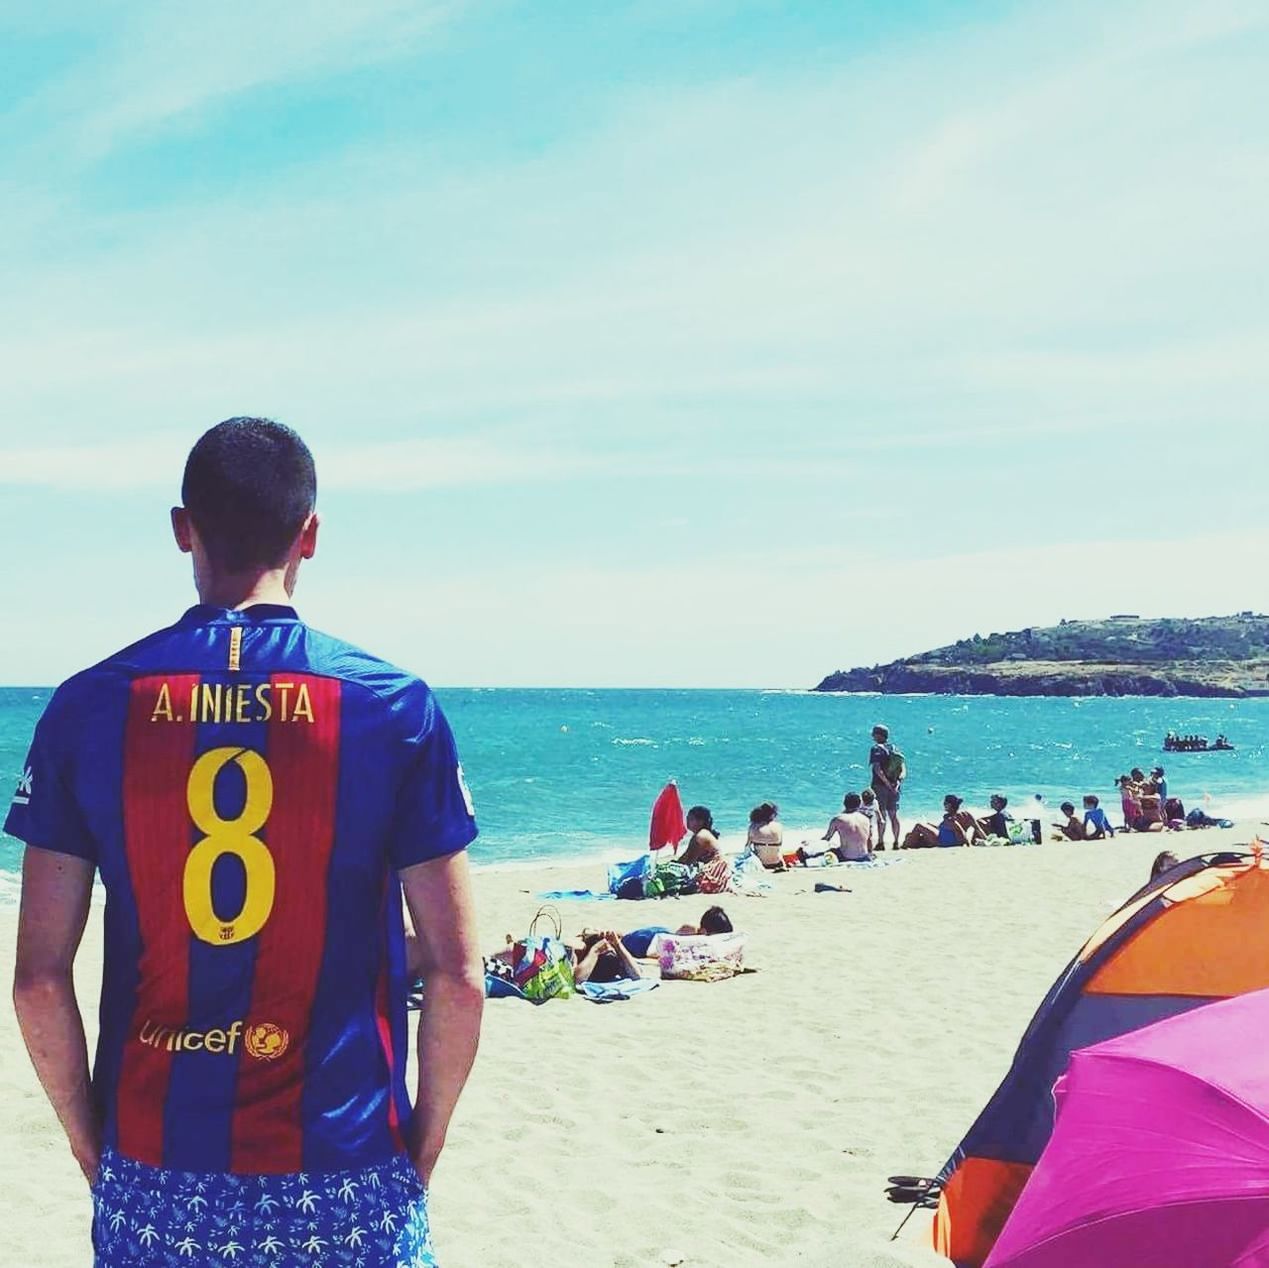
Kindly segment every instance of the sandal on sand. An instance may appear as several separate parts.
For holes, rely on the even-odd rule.
[[[931,1178],[902,1175],[895,1175],[887,1178],[887,1184],[898,1187],[927,1189],[936,1184],[936,1180]]]

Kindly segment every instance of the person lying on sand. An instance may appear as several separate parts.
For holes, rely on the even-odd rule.
[[[733,924],[724,909],[719,906],[712,906],[704,912],[698,925],[685,924],[674,930],[661,926],[646,926],[631,931],[621,936],[621,940],[629,952],[638,958],[646,957],[652,942],[657,935],[675,933],[681,936],[714,935],[734,932]]]
[[[574,980],[578,985],[587,981],[604,982],[642,977],[659,977],[659,961],[648,957],[649,948],[657,935],[674,932],[681,936],[713,935],[733,932],[732,923],[724,910],[715,905],[704,912],[698,925],[686,924],[673,931],[665,927],[644,927],[622,935],[613,931],[583,930],[576,941],[567,944],[574,958]]]

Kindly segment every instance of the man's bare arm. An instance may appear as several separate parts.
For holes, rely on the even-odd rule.
[[[13,995],[18,1021],[36,1073],[64,1129],[76,1160],[90,1184],[95,1177],[100,1157],[100,1127],[92,1104],[88,1055],[82,1017],[75,996],[72,967],[86,925],[95,868],[91,862],[69,855],[29,847],[25,852]]]
[[[417,933],[421,976],[425,982],[418,1032],[419,1083],[410,1134],[411,1159],[426,1185],[444,1144],[452,1115],[477,1052],[484,997],[483,963],[478,947],[467,857],[463,852],[408,867],[400,872],[405,898]]]

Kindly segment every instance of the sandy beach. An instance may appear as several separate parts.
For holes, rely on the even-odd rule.
[[[489,1002],[478,1061],[433,1185],[432,1210],[437,1248],[445,1268],[557,1265],[561,1268],[798,1264],[868,1268],[946,1263],[927,1250],[929,1215],[918,1212],[896,1243],[889,1238],[907,1209],[887,1204],[882,1191],[887,1174],[937,1170],[1006,1070],[1019,1036],[1047,987],[1098,921],[1147,879],[1151,859],[1165,846],[1181,855],[1234,847],[1254,837],[1255,824],[1231,830],[1024,848],[913,852],[884,870],[798,871],[779,878],[772,897],[724,899],[737,927],[750,932],[748,961],[758,972],[717,984],[668,983],[636,1000],[601,1007],[578,998],[534,1007],[512,999]],[[0,1224],[0,1263],[76,1268],[88,1262],[88,1196],[27,1061],[10,1008],[0,1018],[0,1178],[7,1216]],[[544,889],[603,886],[602,868],[586,866],[478,871],[479,917],[488,950],[524,931]],[[627,928],[695,920],[706,902],[692,898],[655,903],[565,902],[558,904],[568,932],[587,924]],[[95,1003],[100,963],[100,912],[95,910],[80,962],[81,998]],[[0,910],[0,975],[11,981],[16,910]],[[814,893],[817,879],[847,884],[851,893]]]

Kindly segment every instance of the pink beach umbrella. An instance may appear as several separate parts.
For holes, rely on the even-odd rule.
[[[1054,1132],[987,1261],[985,1268],[1254,1268],[1269,1262],[1269,992],[1262,990],[1204,1006],[1075,1053],[1054,1091],[1057,1106]]]
[[[676,847],[687,831],[680,797],[675,780],[671,780],[660,793],[652,809],[649,840],[650,850],[656,850],[667,846]]]

